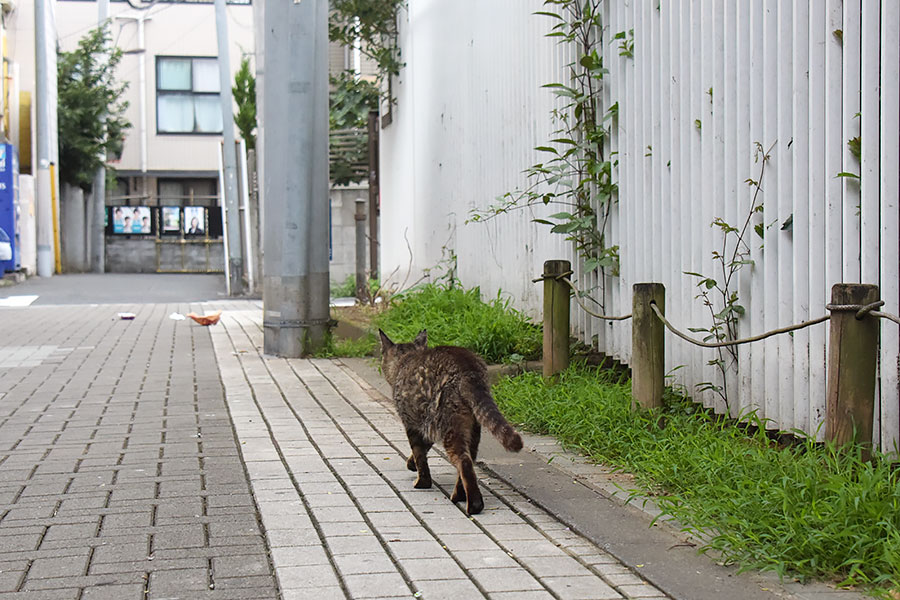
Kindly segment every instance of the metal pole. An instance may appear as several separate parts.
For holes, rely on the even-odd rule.
[[[105,166],[106,156],[104,151],[101,155],[102,163],[95,175],[92,188],[92,193],[88,234],[87,239],[90,250],[88,269],[95,273],[105,273],[105,243],[104,222],[106,187],[106,171]],[[98,28],[106,27],[109,16],[109,0],[98,0]]]
[[[50,171],[51,155],[51,141],[52,107],[49,94],[50,78],[56,76],[55,69],[51,69],[49,58],[50,50],[48,44],[49,37],[47,29],[48,23],[49,0],[35,0],[34,8],[35,28],[35,44],[36,94],[35,103],[37,148],[36,191],[37,263],[37,274],[41,277],[52,277],[54,270],[54,243],[52,195],[52,183]]]
[[[256,285],[254,263],[254,253],[251,241],[250,199],[248,167],[246,140],[240,139],[239,146],[241,182],[241,198],[242,226],[244,237],[244,246],[246,257],[246,265],[248,288],[249,293],[255,292]]]
[[[356,257],[356,273],[355,277],[356,297],[359,303],[364,305],[368,300],[368,289],[366,271],[366,200],[359,197],[356,201],[355,212],[356,236],[355,234]]]
[[[223,209],[226,215],[225,223],[227,230],[228,258],[231,295],[242,295],[243,266],[241,245],[240,218],[238,206],[238,196],[236,174],[236,160],[230,60],[229,55],[226,5],[225,0],[215,0],[215,6],[220,84],[220,95],[223,125],[224,151],[224,183],[222,191],[224,198]]]
[[[370,278],[378,280],[378,210],[379,188],[379,158],[378,154],[379,142],[378,111],[370,111],[368,119],[368,151],[369,173],[368,183],[369,201],[368,211],[369,215],[370,259]]]
[[[269,353],[293,358],[312,353],[323,344],[329,320],[328,232],[329,188],[328,159],[328,123],[327,0],[305,0],[301,2],[270,2],[265,5],[265,73],[263,103],[264,123],[278,126],[265,128],[263,139],[265,224],[264,285],[264,351]]]

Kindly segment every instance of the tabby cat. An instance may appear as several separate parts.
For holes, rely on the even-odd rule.
[[[406,464],[409,469],[418,473],[414,488],[431,488],[432,481],[427,461],[427,452],[436,441],[442,442],[449,459],[459,472],[451,499],[454,503],[466,500],[468,515],[480,513],[484,505],[474,469],[482,426],[498,439],[507,451],[518,452],[523,446],[521,437],[500,413],[490,393],[485,363],[468,349],[452,346],[427,347],[427,333],[423,329],[412,343],[393,343],[383,331],[379,331],[382,345],[382,372],[393,390],[393,397],[413,451]]]

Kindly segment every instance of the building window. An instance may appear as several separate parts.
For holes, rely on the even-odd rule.
[[[156,66],[157,112],[157,133],[198,134],[222,134],[222,114],[219,93],[219,81],[218,64],[216,58],[174,57],[164,57],[158,56]]]

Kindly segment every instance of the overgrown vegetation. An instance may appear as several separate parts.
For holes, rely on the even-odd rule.
[[[542,341],[541,329],[535,325],[522,313],[510,307],[510,302],[499,295],[487,301],[482,301],[479,288],[466,289],[432,284],[427,284],[418,289],[395,297],[389,310],[377,317],[375,321],[394,341],[405,342],[411,341],[421,329],[427,329],[429,346],[444,345],[455,345],[467,348],[478,354],[489,363],[500,363],[514,354],[529,359],[540,356]]]
[[[900,586],[900,474],[886,457],[878,455],[870,462],[862,460],[859,446],[840,449],[806,440],[785,447],[769,439],[759,418],[746,414],[745,426],[738,427],[682,397],[669,393],[662,411],[653,414],[630,411],[630,382],[604,370],[574,365],[549,385],[536,373],[502,380],[493,388],[498,403],[507,417],[531,430],[555,436],[594,459],[633,472],[643,491],[658,495],[656,501],[665,513],[676,518],[691,531],[703,533],[709,543],[703,550],[715,550],[744,569],[759,568],[802,579],[810,577],[831,579],[843,586],[869,585],[881,590]]]
[[[122,57],[121,49],[112,49],[108,27],[105,26],[91,31],[79,41],[76,49],[70,52],[59,52],[57,63],[59,153],[60,181],[87,189],[91,187],[95,173],[102,166],[106,166],[103,156],[112,158],[121,154],[126,130],[132,125],[123,115],[129,103],[121,100],[128,84],[116,82],[114,73]],[[110,168],[106,177],[111,180],[114,176]]]

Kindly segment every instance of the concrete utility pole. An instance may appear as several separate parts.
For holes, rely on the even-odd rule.
[[[265,179],[264,184],[265,220],[264,293],[264,349],[266,353],[289,357],[306,356],[322,346],[327,331],[329,316],[328,227],[329,193],[328,152],[328,0],[304,0],[300,2],[268,2],[265,7],[265,73],[263,101]]]
[[[215,7],[218,49],[218,58],[220,81],[220,96],[222,112],[224,145],[224,178],[223,189],[228,261],[230,290],[232,296],[240,296],[243,292],[243,265],[241,243],[241,219],[238,199],[233,107],[226,7],[226,0],[215,0]]]
[[[106,155],[104,151],[101,155],[102,163],[95,175],[92,188],[92,204],[89,212],[91,217],[88,221],[88,237],[90,252],[90,270],[95,273],[105,273],[105,244],[104,223],[106,187],[106,171],[105,167]],[[109,0],[98,0],[98,27],[106,27],[109,16]]]
[[[49,0],[35,0],[34,8],[35,24],[35,47],[36,93],[35,103],[36,121],[37,163],[35,183],[36,189],[37,265],[37,274],[41,277],[52,277],[54,270],[54,247],[52,182],[50,173],[52,136],[50,131],[53,121],[49,91],[51,84],[50,77],[56,77],[56,70],[51,68],[49,38],[47,28],[48,22]]]

